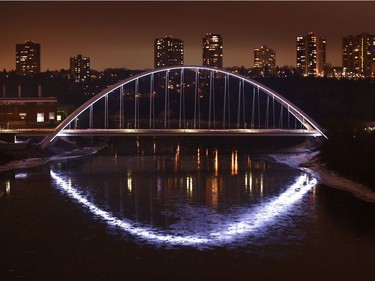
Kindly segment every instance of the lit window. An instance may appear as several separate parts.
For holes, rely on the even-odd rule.
[[[54,120],[55,118],[55,113],[53,112],[49,112],[49,120]]]
[[[44,122],[44,113],[37,113],[37,122]]]

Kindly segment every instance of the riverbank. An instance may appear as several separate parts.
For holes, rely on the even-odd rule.
[[[81,157],[87,156],[95,154],[99,151],[107,147],[107,144],[99,143],[101,144],[96,144],[91,146],[79,147],[69,150],[65,150],[59,149],[57,154],[49,154],[44,155],[40,153],[40,157],[31,157],[20,159],[10,161],[0,166],[0,173],[11,170],[18,169],[25,169],[34,167],[42,165],[51,161],[60,160],[64,160]],[[26,155],[32,155],[33,153],[25,151],[23,153]]]
[[[317,177],[320,183],[334,188],[344,190],[349,192],[359,199],[370,202],[375,203],[375,192],[370,187],[342,176],[332,171],[325,169],[324,165],[317,157],[319,153],[315,144],[311,140],[306,140],[304,143],[282,150],[277,153],[267,155],[270,157],[276,162],[286,164],[286,165],[304,170],[310,173],[315,177]]]

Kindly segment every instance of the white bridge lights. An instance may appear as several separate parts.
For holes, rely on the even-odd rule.
[[[58,125],[53,133],[48,136],[41,142],[40,146],[43,150],[74,121],[85,113],[89,113],[87,128],[82,124],[84,119],[80,117],[80,128],[74,128],[100,131],[104,134],[110,130],[123,130],[126,123],[127,129],[134,129],[147,130],[150,135],[158,130],[171,131],[175,129],[217,130],[223,130],[229,135],[239,129],[253,129],[255,133],[264,132],[277,133],[277,135],[292,135],[299,130],[304,135],[325,136],[322,130],[317,123],[299,108],[276,92],[256,81],[226,70],[209,67],[197,66],[176,66],[151,70],[128,78],[105,89],[80,106]],[[101,107],[99,111],[104,112],[103,121],[99,122],[94,118],[94,106]],[[116,121],[109,120],[114,116],[118,116]],[[104,97],[104,103],[100,102]]]

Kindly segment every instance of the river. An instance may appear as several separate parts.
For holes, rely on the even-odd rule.
[[[67,156],[56,157],[49,161],[32,158],[32,163],[40,161],[45,164],[0,173],[0,267],[3,280],[249,280],[375,280],[374,260],[375,256],[375,205],[358,199],[349,193],[320,184],[311,173],[269,160],[264,151],[254,148],[254,143],[234,142],[221,140],[207,142],[176,139],[122,139],[110,142],[109,147],[94,155],[74,158]]]

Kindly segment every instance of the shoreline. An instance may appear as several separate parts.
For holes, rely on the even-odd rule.
[[[343,190],[349,192],[358,199],[369,202],[375,203],[375,192],[369,186],[344,177],[332,171],[325,169],[316,159],[316,157],[319,153],[319,151],[314,151],[314,146],[312,150],[308,146],[312,144],[308,140],[301,144],[276,153],[269,154],[268,156],[276,162],[280,163],[308,172],[318,179],[319,183],[333,188]]]
[[[87,146],[79,148],[74,149],[69,151],[63,151],[60,153],[45,157],[34,157],[26,158],[18,160],[13,160],[0,166],[0,174],[7,171],[21,169],[26,169],[36,167],[52,161],[59,160],[65,160],[75,158],[83,157],[95,154],[107,146],[106,144],[101,144],[93,146]]]

